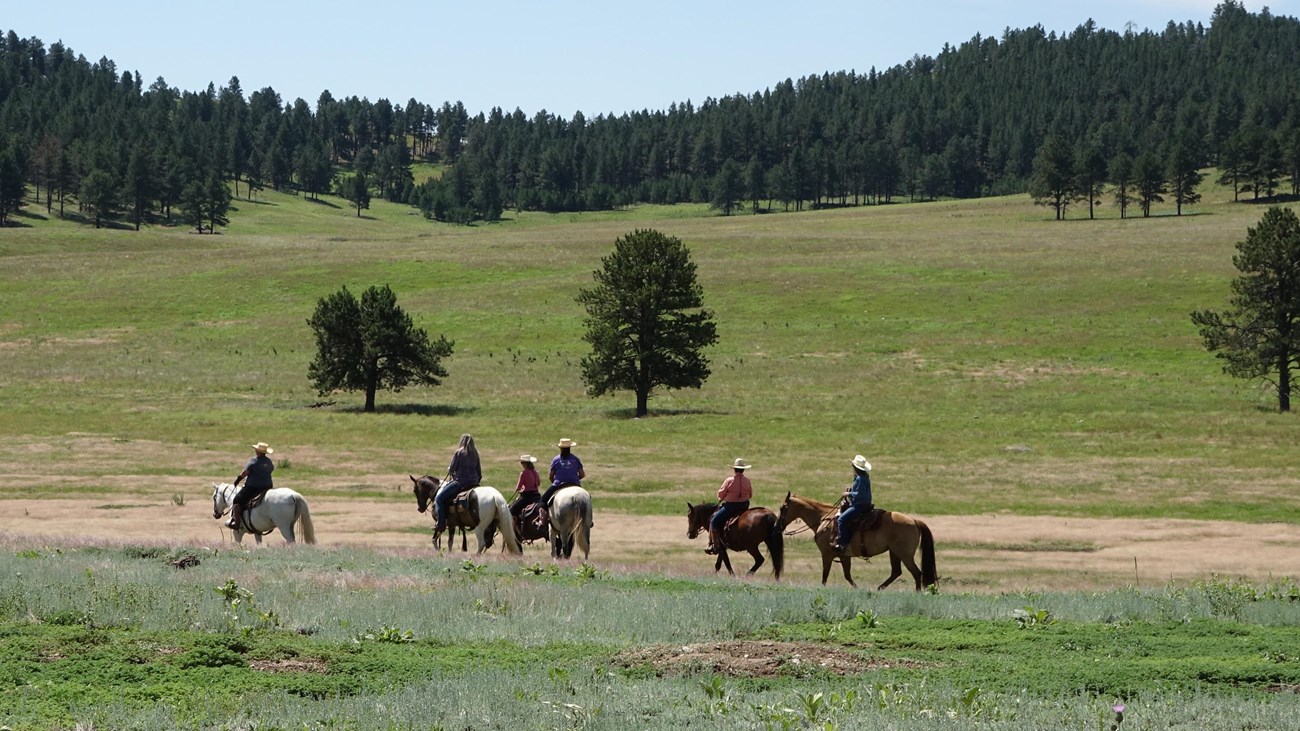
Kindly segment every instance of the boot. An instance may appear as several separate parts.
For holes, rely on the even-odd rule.
[[[722,544],[716,532],[710,529],[709,534],[709,543],[704,552],[709,555],[716,555],[719,551],[718,547]]]
[[[237,503],[232,506],[231,515],[227,522],[225,523],[226,527],[234,529],[239,525],[242,518],[243,507]]]

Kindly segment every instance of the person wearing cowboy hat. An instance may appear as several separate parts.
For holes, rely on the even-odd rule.
[[[556,446],[561,450],[558,455],[552,459],[548,476],[551,484],[541,497],[541,502],[549,508],[550,502],[555,492],[563,487],[574,486],[580,486],[585,474],[581,460],[570,452],[578,444],[567,437],[559,440]]]
[[[704,550],[708,554],[716,554],[723,544],[721,538],[723,528],[728,520],[748,510],[752,493],[752,484],[743,471],[753,466],[738,458],[730,465],[734,473],[725,479],[717,494],[721,504],[710,520],[709,531],[709,546]]]
[[[835,548],[837,552],[844,552],[851,540],[851,524],[856,516],[870,512],[873,508],[871,487],[869,473],[872,467],[863,455],[856,455],[851,462],[854,470],[854,480],[842,497],[848,504],[837,517],[837,534]]]
[[[510,503],[509,510],[514,517],[518,518],[522,510],[539,499],[540,476],[535,467],[538,458],[527,454],[520,455],[521,471],[517,483],[515,492],[519,495]]]
[[[275,452],[265,441],[252,445],[255,454],[246,464],[243,470],[234,480],[234,486],[239,488],[241,481],[246,481],[242,489],[239,490],[232,500],[231,516],[226,523],[227,527],[234,528],[238,525],[249,502],[257,496],[273,488],[272,473],[275,467],[269,456]]]

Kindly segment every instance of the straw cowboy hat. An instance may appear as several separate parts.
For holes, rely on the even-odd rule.
[[[746,463],[743,458],[736,458],[732,464],[731,467],[736,470],[743,470],[752,467],[752,465]]]
[[[856,455],[852,461],[853,466],[857,469],[867,472],[871,471],[872,467],[863,455]]]
[[[521,463],[526,462],[535,464],[538,461],[536,457],[526,454],[520,456],[519,460]]]
[[[563,438],[558,441],[557,447],[562,448],[570,448],[578,446],[577,443],[568,438]]]
[[[274,450],[265,442],[259,442],[251,447],[259,454],[273,454]]]

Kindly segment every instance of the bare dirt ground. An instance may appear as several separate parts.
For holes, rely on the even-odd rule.
[[[1205,579],[1214,575],[1258,581],[1300,577],[1300,526],[1181,520],[1105,519],[979,515],[975,516],[923,516],[935,535],[941,587],[949,591],[1010,592],[1067,589],[1091,590],[1131,586],[1147,587]],[[0,492],[0,542],[12,546],[94,542],[213,546],[231,543],[231,535],[212,516],[210,494],[191,494],[177,505],[171,493],[125,495],[112,501],[102,495],[68,495],[62,499],[24,499]],[[645,517],[600,511],[598,495],[590,561],[601,568],[698,577],[712,574],[714,559],[701,553],[705,542],[686,540],[686,515]],[[333,494],[308,498],[320,547],[355,546],[434,553],[429,539],[431,518],[416,511],[413,497],[387,500],[348,500]],[[801,584],[820,581],[820,561],[808,533],[786,537],[787,554],[784,580]],[[888,560],[879,556],[868,563],[853,561],[853,574],[861,586],[875,588],[888,574]],[[523,561],[549,560],[547,543],[527,545]],[[748,554],[732,555],[732,564],[741,575],[752,563]],[[284,545],[278,532],[264,539],[268,548]],[[906,574],[890,590],[909,590],[912,581]],[[840,566],[834,565],[829,580],[835,585],[843,582]],[[770,563],[758,571],[757,580],[771,581]],[[244,546],[253,547],[252,537],[245,537]]]

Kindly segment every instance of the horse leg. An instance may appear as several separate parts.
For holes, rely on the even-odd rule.
[[[723,564],[725,558],[723,554],[719,552],[716,557],[715,564],[715,574],[719,572]]]
[[[822,551],[823,572],[822,577],[822,585],[826,585],[827,583],[830,570],[833,559],[829,548],[824,547]]]
[[[923,590],[922,581],[922,573],[911,554],[907,554],[901,557],[901,562],[906,566],[913,577],[915,582],[915,590],[919,592]]]
[[[751,575],[755,574],[760,567],[764,564],[765,560],[758,548],[756,546],[749,549],[748,550],[755,560],[755,562],[751,568],[747,573]]]
[[[463,526],[460,530],[462,539],[462,551],[468,553],[467,540],[467,536],[468,534],[466,529]]]
[[[856,584],[851,576],[851,562],[852,558],[847,555],[841,556],[841,562],[844,576],[847,582],[852,586],[856,588]]]
[[[878,586],[878,591],[883,590],[887,587],[894,581],[901,576],[902,571],[900,558],[892,552],[890,554],[891,570],[891,574],[883,583]]]
[[[718,554],[718,561],[728,568],[729,575],[734,576],[734,571],[725,548],[719,547]],[[717,570],[715,566],[715,574]]]

